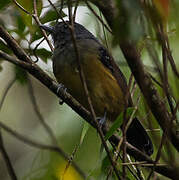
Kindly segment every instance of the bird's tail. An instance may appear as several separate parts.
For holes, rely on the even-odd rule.
[[[134,118],[127,131],[126,136],[128,142],[135,147],[144,152],[148,155],[149,155],[149,156],[153,154],[153,145],[151,140],[146,131],[142,125],[137,118]]]

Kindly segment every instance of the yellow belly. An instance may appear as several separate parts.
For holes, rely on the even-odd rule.
[[[116,80],[111,73],[101,62],[95,54],[91,53],[87,53],[89,54],[81,55],[80,58],[81,64],[84,72],[89,93],[91,99],[93,107],[97,116],[100,117],[104,116],[105,111],[107,114],[107,118],[111,121],[115,120],[116,118],[124,108],[124,99],[123,94]],[[68,92],[86,108],[89,110],[89,108],[85,92],[83,87],[81,81],[78,70],[74,65],[77,62],[74,58],[74,62],[71,64],[67,62],[63,63],[59,63],[58,66],[54,67],[54,73],[58,82],[64,84]],[[61,61],[61,57],[59,60],[55,56],[54,61]],[[68,61],[68,57],[66,57],[66,61]]]

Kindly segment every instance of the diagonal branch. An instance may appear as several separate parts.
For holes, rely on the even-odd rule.
[[[29,96],[31,97],[30,99],[32,103],[34,111],[36,114],[40,122],[44,129],[47,133],[51,139],[53,144],[58,145],[57,139],[56,139],[55,135],[50,127],[45,121],[41,113],[35,97],[33,88],[31,79],[30,78],[29,76],[28,79],[28,86]]]
[[[176,149],[179,151],[179,137],[177,137],[176,133],[170,122],[171,122],[171,118],[166,108],[164,103],[160,98],[157,91],[154,86],[148,74],[145,72],[144,67],[141,60],[139,55],[136,49],[133,45],[128,42],[122,42],[120,45],[121,48],[129,66],[141,90],[153,114],[163,130],[164,132],[166,128],[167,128],[166,132],[168,137]]]
[[[4,160],[6,164],[9,175],[10,176],[12,180],[18,180],[15,172],[9,157],[7,152],[4,146],[4,144],[2,134],[0,129],[0,151]]]
[[[9,157],[4,145],[4,143],[2,135],[1,128],[0,129],[0,151],[4,160],[6,164],[9,175],[10,176],[12,180],[17,180],[17,177],[12,164]],[[12,87],[16,80],[15,78],[10,81],[5,89],[5,93],[4,91],[1,101],[0,99],[0,111],[1,111],[4,101],[5,103],[5,98],[6,98],[9,91]]]

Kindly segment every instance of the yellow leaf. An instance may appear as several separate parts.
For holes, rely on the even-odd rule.
[[[60,164],[57,168],[56,166],[56,171],[55,175],[56,173],[56,178],[59,180],[82,180],[82,179],[78,172],[70,165],[68,166],[67,162],[62,163],[64,164]]]

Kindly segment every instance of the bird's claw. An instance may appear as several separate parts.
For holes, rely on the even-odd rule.
[[[59,84],[58,85],[57,92],[58,94],[61,89],[66,93],[67,92],[67,88],[61,83]],[[64,101],[60,99],[59,102],[60,106],[61,105],[65,102]]]
[[[60,89],[63,89],[65,92],[66,94],[67,89],[61,82],[59,85],[58,83],[57,93],[59,93]]]
[[[97,117],[98,123],[99,121],[99,126],[101,127],[105,124],[107,119],[106,116],[106,110],[103,117]]]

